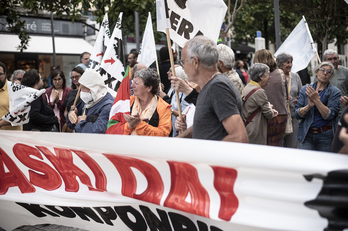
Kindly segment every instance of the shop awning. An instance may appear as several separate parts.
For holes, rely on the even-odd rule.
[[[243,44],[238,44],[234,46],[232,46],[232,50],[233,49],[235,53],[240,54],[244,54],[253,53],[255,52],[255,48],[253,48],[247,45]]]
[[[56,54],[76,54],[80,55],[82,53],[86,51],[91,53],[94,47],[82,38],[79,38],[55,37],[55,48]],[[29,41],[28,49],[25,50],[24,53],[53,54],[52,37],[46,36],[30,36],[31,38]],[[20,43],[20,41],[17,35],[0,34],[0,52],[21,52],[17,48]]]

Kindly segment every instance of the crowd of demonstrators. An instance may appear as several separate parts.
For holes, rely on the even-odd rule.
[[[171,129],[171,116],[170,105],[163,100],[162,98],[157,96],[157,92],[159,87],[159,77],[156,71],[152,69],[145,69],[135,72],[132,85],[134,96],[130,96],[130,115],[124,114],[125,121],[127,121],[124,126],[124,135],[135,135],[158,136],[169,136]]]
[[[86,69],[86,70],[80,78],[79,81],[81,89],[80,94],[81,102],[75,106],[77,107],[68,113],[66,117],[68,127],[76,132],[81,133],[100,133],[104,134],[107,128],[107,124],[109,119],[109,115],[114,99],[108,91],[106,86],[102,78],[98,72],[90,69]]]
[[[244,89],[243,94],[243,119],[244,119],[249,140],[249,143],[258,144],[267,144],[267,121],[277,116],[278,112],[274,109],[272,109],[272,105],[269,103],[266,92],[263,88],[268,85],[270,78],[270,73],[269,68],[267,65],[260,63],[255,63],[248,69],[250,81]]]
[[[289,96],[289,100],[287,102],[287,108],[290,113],[287,114],[291,116],[291,121],[293,129],[293,132],[289,134],[285,134],[282,139],[280,145],[286,147],[297,148],[299,147],[299,143],[296,136],[298,129],[299,121],[295,117],[295,105],[297,102],[300,90],[302,86],[302,82],[298,74],[291,72],[293,58],[290,54],[282,53],[277,56],[276,61],[279,68],[284,78],[286,89],[286,95]]]
[[[278,115],[271,120],[268,120],[267,125],[267,145],[275,146],[279,146],[285,131],[287,119],[287,115],[286,100],[287,102],[286,93],[286,88],[281,73],[277,67],[277,64],[271,52],[265,49],[261,49],[256,52],[254,58],[254,63],[262,63],[267,65],[270,69],[270,75],[271,77],[267,86],[264,87],[265,92],[266,91],[269,102],[273,105],[273,109],[278,110]]]
[[[55,114],[52,108],[43,97],[39,97],[31,103],[31,107],[29,115],[29,122],[23,125],[23,131],[59,131],[59,124],[61,120],[60,116]],[[43,82],[41,76],[37,70],[33,69],[34,70],[28,70],[23,76],[22,85],[33,88],[38,90],[42,88]]]
[[[127,56],[130,69],[130,115],[125,115],[124,135],[190,137],[198,139],[220,140],[305,149],[348,153],[348,136],[345,129],[348,119],[348,108],[344,111],[338,124],[340,106],[348,107],[348,68],[340,66],[337,52],[330,50],[324,52],[324,61],[315,70],[317,82],[302,87],[302,80],[296,73],[291,72],[293,57],[285,53],[278,55],[276,61],[271,52],[265,49],[257,51],[254,56],[254,64],[245,71],[242,59],[236,62],[236,72],[234,68],[234,54],[231,48],[222,44],[217,45],[205,36],[197,36],[186,43],[181,53],[181,58],[175,66],[176,77],[172,75],[168,47],[163,47],[160,52],[162,62],[159,67],[160,77],[155,70],[137,62],[138,53],[134,50]],[[8,122],[0,120],[0,129],[16,129],[28,131],[65,131],[85,133],[105,133],[109,119],[110,112],[114,99],[107,91],[107,87],[99,74],[92,70],[85,71],[80,65],[87,63],[90,55],[87,51],[81,55],[81,63],[71,71],[72,90],[66,86],[64,73],[57,68],[50,73],[52,87],[48,88],[44,94],[32,103],[29,123],[22,126],[12,127]],[[37,70],[22,71],[17,69],[10,78],[13,82],[37,89],[42,87],[41,76]],[[7,88],[11,82],[6,81],[6,66],[0,63],[0,113],[3,117],[11,108]],[[284,134],[288,116],[291,117],[293,132],[289,134]],[[176,92],[178,92],[183,117],[179,117]],[[79,86],[82,90],[78,96]],[[63,127],[66,119],[67,126]]]
[[[53,110],[55,115],[60,118],[60,127],[59,125],[60,132],[66,122],[64,114],[65,110],[64,102],[68,95],[71,90],[71,88],[67,87],[64,72],[59,69],[54,69],[51,73],[51,83],[52,87],[47,88],[45,92],[42,96],[43,98],[47,103]]]
[[[321,62],[315,70],[317,80],[314,84],[307,85],[301,88],[299,98],[295,108],[295,115],[297,119],[301,119],[298,130],[297,137],[300,142],[300,149],[326,151],[330,151],[332,142],[337,124],[339,119],[338,115],[341,103],[340,104],[341,91],[330,83],[330,79],[334,77],[335,73],[335,68],[330,62]]]

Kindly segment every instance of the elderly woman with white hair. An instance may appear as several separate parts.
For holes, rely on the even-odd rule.
[[[299,127],[297,134],[297,138],[300,143],[300,149],[324,151],[330,151],[335,132],[338,122],[339,116],[341,91],[336,87],[330,84],[330,80],[334,77],[335,73],[334,66],[328,62],[323,62],[315,68],[315,73],[317,77],[317,81],[312,84],[304,86],[301,88],[298,101],[295,107],[295,117],[300,120]]]
[[[242,115],[245,123],[248,136],[249,140],[249,143],[258,144],[267,144],[267,120],[269,120],[276,116],[277,116],[278,112],[274,109],[272,109],[272,105],[269,103],[266,92],[263,88],[268,85],[268,82],[270,78],[270,73],[269,68],[267,65],[260,63],[255,63],[249,68],[248,73],[251,79],[251,80],[246,86],[243,91],[243,111]]]
[[[286,102],[288,111],[291,115],[293,131],[292,133],[284,135],[280,143],[280,146],[288,147],[293,148],[299,148],[299,143],[296,138],[299,122],[295,117],[295,105],[297,101],[302,84],[301,80],[298,74],[291,71],[293,59],[292,55],[285,53],[280,53],[276,58],[277,65],[282,76],[286,87],[286,95],[289,100]]]
[[[67,121],[67,125],[76,132],[81,133],[100,133],[104,134],[106,132],[107,126],[109,119],[109,114],[114,100],[110,93],[108,93],[107,87],[99,73],[94,70],[87,69],[80,78],[78,82],[80,83],[81,89],[80,94],[81,102],[77,104],[75,109],[69,112],[66,117]]]

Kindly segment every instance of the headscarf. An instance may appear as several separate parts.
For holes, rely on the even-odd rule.
[[[93,101],[89,103],[86,104],[86,108],[90,108],[92,107],[100,101],[107,93],[107,87],[104,82],[102,77],[101,76],[97,71],[90,69],[86,69],[83,75],[79,78],[79,83],[90,89]]]

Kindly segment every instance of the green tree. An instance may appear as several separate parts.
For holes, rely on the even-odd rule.
[[[234,41],[243,41],[254,42],[256,35],[256,31],[261,31],[263,37],[265,38],[266,48],[269,49],[269,42],[275,43],[275,31],[274,12],[274,8],[273,1],[265,0],[246,0],[243,7],[237,16],[236,21],[234,25]],[[291,32],[296,25],[300,20],[300,16],[298,16],[294,13],[287,10],[280,5],[279,11],[280,16],[281,40],[284,41]]]
[[[0,15],[6,16],[7,25],[10,32],[18,35],[21,41],[18,48],[21,52],[27,48],[29,43],[30,38],[26,31],[25,22],[20,19],[20,12],[27,11],[34,15],[38,14],[40,10],[46,10],[54,13],[55,17],[69,18],[73,21],[80,21],[80,17],[90,9],[96,9],[94,12],[98,23],[101,23],[105,14],[108,12],[110,24],[110,28],[112,31],[117,20],[119,13],[123,11],[123,17],[122,24],[123,34],[135,34],[134,15],[134,11],[139,11],[139,16],[140,32],[142,32],[145,28],[148,12],[149,10],[152,14],[153,22],[155,22],[155,5],[154,0],[134,0],[130,1],[116,0],[115,1],[105,0],[90,1],[86,0],[62,0],[56,1],[38,0],[12,0],[10,1],[1,1],[0,6]],[[157,40],[161,35],[157,33],[156,36]]]
[[[346,44],[348,35],[348,4],[343,0],[304,0],[300,1],[292,0],[286,0],[281,3],[292,12],[300,16],[304,15],[309,26],[314,42],[321,43],[323,51],[327,49],[329,43],[333,42],[336,38],[336,44]]]

